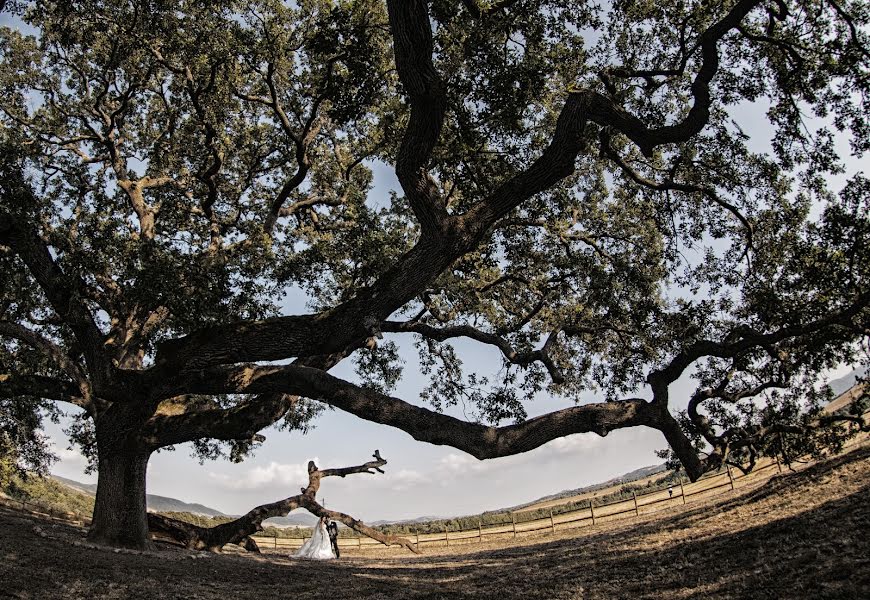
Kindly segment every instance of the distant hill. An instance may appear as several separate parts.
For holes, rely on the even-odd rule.
[[[146,505],[149,510],[157,512],[188,512],[194,514],[212,517],[215,516],[230,516],[215,509],[196,503],[189,503],[173,498],[147,494],[146,497]],[[53,479],[73,489],[83,492],[92,496],[96,493],[96,484],[87,484],[79,482],[56,475],[51,475]]]
[[[317,522],[319,518],[307,512],[295,512],[283,517],[275,517],[267,519],[263,522],[263,526],[271,526],[279,528],[296,527],[313,527]]]
[[[829,382],[828,384],[836,397],[842,394],[855,385],[858,377],[867,377],[867,368],[863,369],[853,370],[852,372],[842,377]]]
[[[399,520],[400,521],[392,520],[378,520],[367,524],[374,526],[398,524],[406,524],[425,523],[445,520],[450,517],[434,516],[423,516],[418,518]]]
[[[664,463],[660,464],[640,468],[600,483],[594,484],[579,488],[561,491],[557,493],[542,497],[532,501],[508,508],[490,512],[494,512],[517,511],[541,503],[584,494],[611,487],[615,485],[626,483],[646,478],[656,474],[665,472],[667,470]]]

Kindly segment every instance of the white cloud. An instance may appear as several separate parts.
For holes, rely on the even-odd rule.
[[[49,443],[50,451],[58,457],[58,462],[65,467],[69,468],[82,469],[86,466],[87,460],[81,452],[74,448],[60,447],[54,439],[50,439]]]
[[[564,454],[593,449],[602,445],[604,438],[594,433],[581,433],[555,439],[548,443],[545,447],[554,451],[559,454]]]
[[[402,469],[394,474],[390,474],[385,478],[390,488],[395,491],[404,491],[415,487],[428,481],[426,477],[417,471],[409,469]]]
[[[436,471],[441,475],[457,475],[470,472],[477,473],[490,470],[498,464],[494,461],[481,461],[466,454],[451,453],[452,452],[439,459],[436,465]]]
[[[308,478],[307,463],[286,464],[273,461],[265,466],[257,466],[247,471],[242,476],[233,476],[223,473],[209,472],[209,477],[220,486],[226,489],[237,490],[260,490],[275,486],[283,487],[293,485],[301,487],[307,484]],[[314,458],[316,464],[318,459]]]

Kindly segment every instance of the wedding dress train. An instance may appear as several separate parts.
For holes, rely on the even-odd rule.
[[[327,532],[325,524],[320,521],[315,528],[312,537],[307,541],[295,552],[293,556],[301,558],[314,559],[322,560],[335,558],[332,548],[331,542]]]

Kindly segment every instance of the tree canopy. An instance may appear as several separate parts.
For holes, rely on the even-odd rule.
[[[859,172],[833,190],[830,181],[844,172],[843,137],[856,157],[868,150],[868,4],[862,0],[745,0],[722,2],[619,0],[603,3],[562,0],[327,0],[219,2],[27,2],[15,7],[35,34],[4,27],[0,35],[0,349],[1,444],[22,448],[46,406],[63,401],[84,409],[70,433],[96,461],[100,475],[93,537],[134,546],[144,535],[144,477],[148,454],[160,448],[192,441],[204,456],[243,457],[271,423],[302,430],[327,405],[406,431],[420,441],[453,446],[482,459],[524,452],[564,435],[639,426],[657,428],[692,479],[728,460],[746,467],[760,454],[832,447],[864,421],[858,415],[822,416],[816,382],[823,369],[859,358],[870,333],[870,181]],[[430,382],[418,401],[390,396],[403,373],[396,340],[412,337]],[[499,350],[504,365],[496,377],[466,371],[452,343],[460,337]],[[540,392],[565,398],[567,408],[529,419],[525,407]],[[308,314],[282,314],[282,296],[295,287],[311,297]],[[692,368],[699,386],[691,398],[669,399],[669,385]],[[402,189],[388,195],[373,185],[373,168],[393,167]],[[361,386],[326,373],[347,357],[355,362]],[[457,403],[467,407],[468,421],[443,413]],[[770,131],[758,130],[759,107],[765,109]]]

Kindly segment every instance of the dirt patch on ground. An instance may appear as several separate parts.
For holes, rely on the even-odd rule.
[[[161,598],[214,599],[329,598],[333,600],[364,598],[497,598],[501,600],[547,598],[797,598],[870,599],[870,447],[864,446],[845,455],[817,464],[799,473],[779,475],[762,484],[741,489],[707,501],[621,523],[613,523],[533,538],[428,550],[421,556],[390,550],[323,562],[298,561],[278,554],[213,556],[167,547],[153,552],[130,554],[86,545],[82,530],[0,508],[0,597],[31,599],[119,598],[124,600]]]

